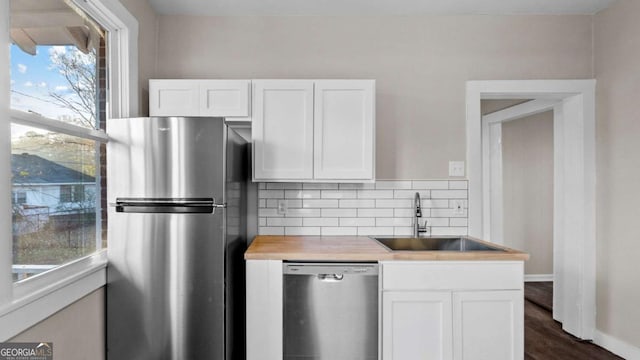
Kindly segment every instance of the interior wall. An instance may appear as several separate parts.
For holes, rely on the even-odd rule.
[[[100,288],[37,324],[14,337],[8,342],[53,342],[53,353],[55,359],[76,360],[83,360],[87,359],[96,360],[105,359],[105,297],[104,288]]]
[[[597,329],[612,336],[640,348],[640,273],[637,268],[640,245],[637,231],[640,175],[640,121],[638,109],[638,96],[640,92],[640,13],[640,2],[635,0],[619,0],[610,8],[596,15],[594,24],[595,62],[595,72],[598,83],[597,92],[597,294]]]
[[[525,274],[553,274],[553,248],[554,160],[553,111],[543,113],[508,122],[502,124],[503,189],[503,230],[505,245],[530,253],[530,258],[525,264]]]
[[[378,179],[448,178],[448,160],[465,160],[465,88],[467,80],[511,79],[586,78],[592,77],[592,16],[473,16],[285,17],[281,16],[249,17],[159,16],[158,37],[157,78],[369,78],[377,80],[377,123],[376,166]]]
[[[119,0],[138,21],[139,30],[138,45],[138,54],[139,64],[138,68],[139,76],[139,114],[131,114],[131,116],[148,116],[149,95],[148,88],[148,80],[156,77],[157,30],[158,20],[157,14],[151,7],[148,0]]]

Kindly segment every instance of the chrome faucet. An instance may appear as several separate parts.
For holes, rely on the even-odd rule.
[[[419,237],[419,234],[423,232],[426,233],[427,231],[427,223],[425,220],[424,226],[420,226],[419,223],[419,218],[422,217],[421,202],[420,196],[419,192],[416,192],[414,198],[414,206],[415,210],[413,227],[413,237]]]

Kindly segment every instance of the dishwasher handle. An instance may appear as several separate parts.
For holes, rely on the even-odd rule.
[[[344,275],[342,274],[318,274],[317,277],[320,281],[325,282],[337,282],[341,281],[344,277]]]

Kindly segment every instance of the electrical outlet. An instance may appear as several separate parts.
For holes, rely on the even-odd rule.
[[[454,203],[454,211],[453,211],[455,215],[463,215],[464,213],[464,208],[463,201],[461,200],[456,200]]]
[[[278,200],[277,207],[277,213],[281,215],[286,215],[288,210],[288,205],[286,200]]]
[[[449,161],[449,176],[454,177],[464,177],[465,175],[465,162],[463,161]]]

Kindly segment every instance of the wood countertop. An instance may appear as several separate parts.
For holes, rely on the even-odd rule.
[[[529,259],[529,255],[523,252],[483,241],[479,239],[468,237],[473,240],[506,250],[502,252],[496,251],[478,251],[470,252],[448,251],[391,251],[373,239],[363,236],[257,236],[245,253],[245,260],[296,260],[319,261],[371,261],[394,260],[490,260],[509,260],[524,261]]]

